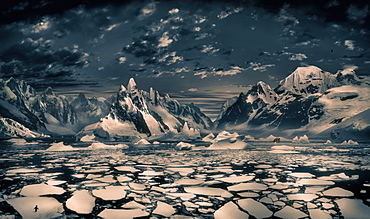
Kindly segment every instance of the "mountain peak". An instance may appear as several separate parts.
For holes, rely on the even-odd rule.
[[[43,92],[43,94],[48,95],[55,95],[52,88],[50,87],[46,88]]]
[[[127,86],[127,90],[130,92],[131,92],[137,89],[137,85],[134,79],[135,78],[130,78]]]
[[[280,85],[276,89],[276,93],[281,93],[285,91],[290,91],[294,93],[303,94],[307,94],[322,93],[329,88],[337,86],[338,82],[335,75],[328,72],[325,72],[321,69],[315,66],[309,66],[305,67],[299,67],[292,73],[284,79],[285,80],[280,81]]]

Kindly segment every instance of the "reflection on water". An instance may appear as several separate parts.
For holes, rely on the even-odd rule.
[[[280,217],[285,218],[367,218],[370,213],[370,172],[369,145],[336,145],[312,144],[300,145],[254,142],[245,150],[207,150],[208,145],[194,144],[193,150],[179,151],[176,143],[148,145],[122,145],[116,149],[112,149],[112,144],[92,146],[88,144],[68,143],[65,149],[62,143],[57,151],[50,151],[51,143],[21,141],[0,141],[1,153],[0,159],[1,175],[0,211],[2,215],[7,215],[11,218],[23,216],[25,218],[59,218],[87,217],[120,218],[123,214],[127,217],[173,217],[181,215],[191,218],[224,218],[231,215],[235,218],[246,218],[250,215],[256,218]]]

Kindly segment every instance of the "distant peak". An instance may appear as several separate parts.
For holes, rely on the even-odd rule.
[[[134,79],[135,78],[131,78],[130,77],[129,82],[127,86],[127,90],[130,92],[137,89],[137,85]]]
[[[308,74],[311,73],[322,72],[322,69],[318,68],[320,67],[314,66],[304,66],[302,67],[297,67],[295,71],[291,74],[297,74],[297,73],[299,74],[304,73]]]
[[[122,85],[120,85],[120,87],[119,92],[123,92],[127,91],[126,87]]]
[[[45,89],[43,93],[46,95],[55,95],[52,88],[50,87],[49,87]]]

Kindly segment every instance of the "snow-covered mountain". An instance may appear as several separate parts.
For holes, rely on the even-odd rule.
[[[0,79],[0,117],[2,119],[0,135],[11,137],[26,137],[37,136],[37,134],[73,135],[87,125],[97,122],[101,118],[108,114],[111,103],[107,100],[99,100],[95,98],[87,98],[82,94],[78,96],[72,96],[56,95],[50,87],[38,94],[33,88],[24,81],[11,78],[7,80]]]
[[[246,122],[260,112],[260,110],[268,105],[275,103],[278,97],[275,91],[268,85],[264,82],[260,81],[249,90],[245,93],[240,93],[239,97],[230,100],[226,102],[222,107],[219,115],[215,122],[215,126],[219,128],[223,128],[227,125],[236,125],[241,124]]]
[[[149,92],[138,89],[136,82],[131,78],[128,83],[127,87],[121,85],[116,98],[111,108],[109,115],[102,119],[97,123],[86,127],[79,135],[89,135],[93,134],[99,138],[110,139],[120,139],[150,137],[151,139],[160,138],[165,136],[173,138],[194,138],[199,137],[200,129],[206,129],[211,127],[212,123],[208,117],[201,112],[199,108],[194,105],[182,105],[177,101],[171,98],[168,94],[163,97],[151,87]]]
[[[253,105],[249,96],[256,87],[255,85],[248,91],[233,99],[225,103],[215,124],[220,129],[247,130],[260,134],[266,131],[271,132],[285,133],[286,137],[301,133],[316,135],[320,134],[323,137],[334,137],[333,130],[337,131],[345,126],[339,126],[346,121],[351,121],[356,116],[369,109],[370,109],[370,88],[369,84],[362,82],[353,71],[345,70],[333,74],[322,71],[320,68],[313,66],[308,67],[299,67],[295,71],[280,82],[279,86],[275,89],[276,93],[270,92],[270,96],[269,101],[263,101],[261,97],[252,100],[259,101]],[[367,130],[368,126],[362,124],[361,130]],[[362,138],[361,131],[354,132],[359,134],[358,138]],[[348,130],[351,124],[344,127]]]

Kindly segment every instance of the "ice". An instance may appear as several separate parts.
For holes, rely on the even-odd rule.
[[[157,201],[157,205],[153,212],[151,213],[165,217],[169,217],[175,213],[176,212],[174,208],[170,205],[166,203],[159,201]]]
[[[246,211],[251,215],[257,218],[257,219],[262,218],[267,218],[271,216],[272,216],[273,212],[272,212],[264,205],[254,200],[249,198],[250,199],[242,199],[237,201],[237,203],[242,209]]]
[[[178,172],[180,175],[185,176],[186,176],[194,172],[194,169],[192,168],[185,168],[187,167],[182,168],[174,167],[170,167],[165,170],[168,170],[170,172],[174,173]]]
[[[215,196],[222,196],[223,193],[228,192],[225,190],[220,188],[204,187],[185,187],[184,190],[189,193],[197,194],[198,195]]]
[[[345,141],[347,140],[344,141],[340,144],[345,145],[358,145],[358,142],[351,140]]]
[[[204,183],[204,180],[198,179],[188,179],[185,178],[177,180],[173,183],[176,184],[185,186],[198,185]]]
[[[178,197],[182,199],[183,200],[187,201],[196,197],[194,194],[190,193],[166,193],[170,196],[174,197]]]
[[[87,135],[83,136],[80,140],[80,141],[85,142],[87,142],[94,141],[95,137],[95,135]]]
[[[209,134],[202,139],[202,141],[207,142],[211,142],[215,139],[215,135],[212,133]]]
[[[271,149],[274,150],[293,150],[296,148],[289,146],[285,145],[282,145],[278,146],[272,146]]]
[[[66,183],[68,181],[60,180],[56,180],[50,179],[52,180],[49,180],[45,183],[49,185],[56,186],[61,185]]]
[[[243,176],[230,176],[228,177],[216,179],[219,181],[225,182],[228,183],[238,183],[250,181],[254,179],[255,177],[256,176],[245,175]]]
[[[334,187],[336,188],[332,188],[325,191],[323,191],[323,193],[325,196],[336,197],[351,197],[355,194],[353,192],[343,189],[339,187]]]
[[[146,139],[140,139],[139,141],[134,144],[137,145],[150,145],[150,141],[149,143]]]
[[[308,210],[310,215],[311,219],[332,219],[331,215],[328,213],[322,210],[318,209],[310,209]]]
[[[254,198],[259,197],[259,194],[258,193],[250,192],[242,192],[237,194],[240,195],[238,196],[245,198]]]
[[[108,186],[104,188],[106,189],[93,190],[92,193],[95,197],[98,197],[104,200],[119,200],[125,198],[126,195],[125,186]]]
[[[27,168],[20,168],[18,169],[12,169],[7,171],[6,173],[9,174],[16,174],[31,173],[36,173],[41,171],[44,169],[36,168],[31,169]]]
[[[193,144],[183,142],[179,142],[175,147],[175,149],[180,150],[190,150],[194,147],[196,146]]]
[[[301,185],[312,186],[321,186],[330,185],[334,185],[334,182],[330,181],[315,179],[301,179],[296,182],[296,183]]]
[[[248,219],[249,217],[250,216],[246,213],[240,210],[239,209],[237,205],[230,201],[216,211],[215,210],[214,217],[216,219],[223,219],[227,218],[238,219]]]
[[[305,144],[309,144],[310,142],[309,138],[306,136],[308,135],[304,135],[300,137],[296,136],[297,137],[293,138],[292,143]]]
[[[255,191],[266,190],[267,188],[267,186],[263,184],[254,182],[250,182],[252,183],[242,183],[235,185],[227,187],[228,190],[231,191],[237,192],[242,191],[248,191],[246,190]]]
[[[301,211],[289,206],[285,206],[283,209],[275,213],[274,216],[286,219],[297,219],[309,216]]]
[[[123,209],[104,209],[98,216],[105,219],[130,219],[135,218],[148,217],[149,215],[149,213],[140,209],[127,210]]]
[[[16,210],[17,210],[24,219],[45,219],[61,217],[63,216],[62,214],[64,211],[62,204],[58,202],[55,198],[47,197],[21,197],[19,198],[11,199],[6,201]],[[34,210],[37,205],[37,211]]]
[[[361,201],[363,200],[355,199],[341,198],[343,199],[335,200],[341,212],[345,219],[368,219],[370,214],[370,208]]]
[[[146,207],[144,205],[140,204],[135,201],[131,201],[121,206],[122,208],[129,209],[145,209]]]
[[[289,200],[296,200],[311,201],[317,198],[318,198],[318,196],[314,194],[300,193],[298,194],[290,194],[287,196]]]
[[[20,195],[27,196],[33,196],[52,195],[60,195],[66,192],[63,188],[58,187],[50,185],[47,185],[43,183],[39,184],[35,184],[29,185],[23,187],[20,193]]]
[[[295,172],[293,173],[289,173],[289,175],[297,178],[312,178],[316,176],[314,175],[309,173],[303,172]]]
[[[66,207],[71,210],[77,212],[75,213],[84,214],[89,214],[92,212],[93,208],[95,205],[95,198],[92,196],[90,194],[88,190],[78,190],[80,191],[76,191],[72,194],[74,195],[66,201]]]
[[[58,143],[54,143],[47,149],[45,150],[48,151],[70,151],[81,150],[78,148],[73,148],[72,146],[68,145],[64,145],[63,141]]]
[[[113,168],[117,169],[116,170],[124,172],[129,172],[136,173],[134,172],[139,172],[141,171],[135,168],[130,166],[117,166]]]
[[[128,149],[129,147],[128,145],[124,144],[111,145],[107,145],[103,143],[97,142],[92,143],[89,147],[85,148],[87,149]]]
[[[135,190],[145,190],[146,189],[145,185],[144,185],[137,183],[131,182],[127,185],[129,185],[129,187]]]

